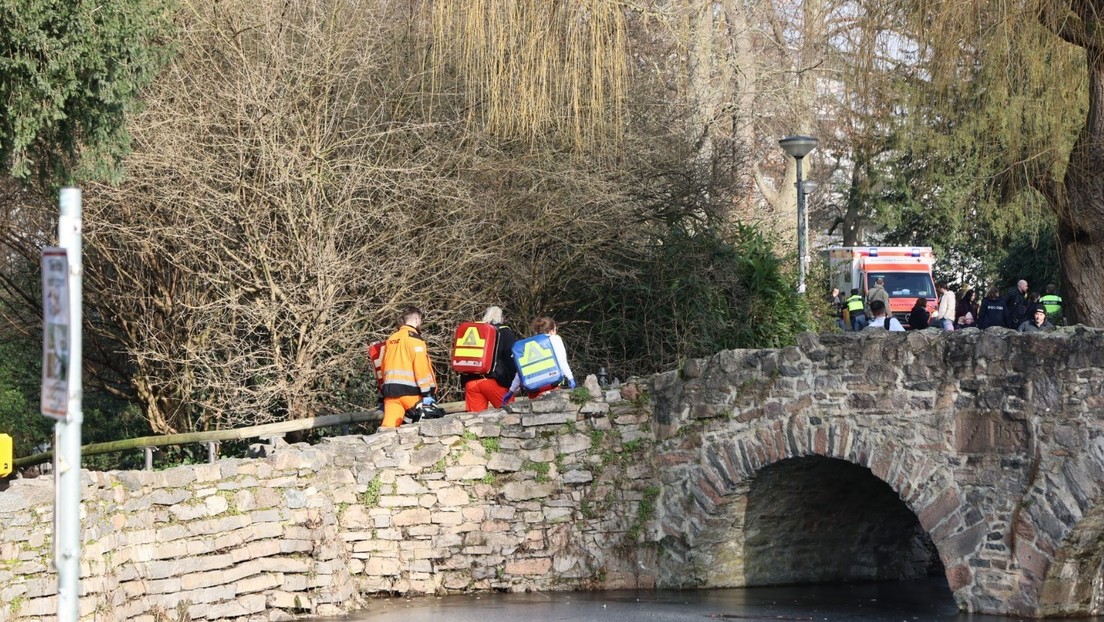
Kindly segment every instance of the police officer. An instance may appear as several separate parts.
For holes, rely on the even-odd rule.
[[[851,325],[852,332],[860,332],[866,325],[866,318],[864,301],[857,288],[851,289],[851,295],[846,301],[847,309],[849,314]]]
[[[1048,284],[1046,287],[1046,294],[1040,298],[1039,302],[1044,306],[1047,315],[1047,319],[1056,324],[1065,323],[1062,311],[1062,298],[1056,292],[1056,284]]]

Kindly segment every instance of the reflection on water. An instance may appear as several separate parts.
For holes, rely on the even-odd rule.
[[[857,622],[1009,622],[1015,618],[959,614],[944,580],[931,580],[885,583],[678,591],[636,591],[465,595],[457,596],[379,599],[371,601],[367,609],[340,620],[351,622],[541,622],[549,621],[664,622],[703,620]]]

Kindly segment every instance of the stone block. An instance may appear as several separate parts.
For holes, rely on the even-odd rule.
[[[508,560],[505,566],[505,573],[508,575],[533,576],[543,576],[551,570],[552,566],[552,559],[548,557],[538,557],[536,558]]]
[[[445,471],[445,479],[451,482],[460,481],[481,480],[487,475],[487,467],[483,465],[472,465],[470,466],[457,466],[447,467]]]
[[[1028,430],[1026,421],[1007,419],[999,413],[980,413],[958,412],[955,421],[955,448],[959,453],[990,454],[1025,453],[1027,449]]]
[[[394,486],[396,495],[419,495],[428,491],[425,485],[417,481],[412,477],[408,475],[397,476]]]
[[[266,594],[266,607],[273,608],[296,611],[313,611],[315,608],[315,604],[311,597],[305,594],[299,594],[283,591],[274,591]]]
[[[558,410],[556,411],[541,414],[535,413],[522,418],[522,425],[526,427],[560,425],[570,422],[575,422],[576,416],[574,412],[563,412]]]
[[[263,612],[266,606],[266,596],[262,594],[248,594],[227,602],[214,603],[205,607],[205,618],[214,620],[218,619],[237,618]],[[200,617],[197,611],[193,613],[191,606],[188,613],[194,619]]]
[[[571,454],[589,450],[593,444],[590,435],[576,433],[574,434],[567,434],[559,437],[557,440],[559,447],[559,452],[563,454]]]
[[[392,520],[392,524],[397,527],[416,525],[425,525],[431,523],[432,515],[430,511],[424,508],[411,509],[403,510],[395,514]]]
[[[229,556],[237,563],[277,555],[281,553],[281,541],[274,539],[269,539],[250,542],[241,548],[230,551]]]
[[[437,490],[435,492],[438,505],[448,508],[467,505],[470,501],[470,496],[465,489],[457,486],[450,486],[450,487]]]
[[[148,497],[149,504],[158,505],[173,506],[185,502],[193,497],[193,493],[187,489],[163,489],[153,491]]]
[[[402,568],[401,562],[395,558],[369,558],[365,563],[364,574],[368,576],[397,576],[401,574]]]
[[[421,435],[429,438],[449,436],[458,436],[462,435],[464,431],[464,427],[461,421],[456,417],[447,416],[442,418],[433,420],[422,420],[418,425]]]
[[[283,578],[279,575],[266,572],[265,574],[256,575],[236,582],[235,587],[237,595],[260,592],[265,592],[281,585]]]
[[[202,464],[194,466],[195,479],[196,483],[217,482],[222,479],[222,470],[220,464]]]
[[[610,411],[610,404],[605,402],[599,402],[591,401],[582,405],[579,410],[579,414],[590,416],[596,416],[608,414]]]
[[[503,488],[503,494],[506,500],[511,501],[521,501],[525,500],[545,498],[553,494],[557,489],[557,485],[552,482],[539,483],[535,482],[509,482]]]
[[[393,495],[382,495],[379,500],[379,506],[386,508],[409,507],[417,507],[419,504],[419,497],[412,495],[407,496]]]
[[[513,454],[497,453],[491,457],[487,464],[488,470],[503,473],[510,473],[516,471],[520,471],[522,463],[521,457]]]
[[[570,470],[563,475],[562,480],[564,484],[579,484],[593,481],[594,477],[590,471],[582,470]]]
[[[448,526],[460,525],[463,521],[463,515],[459,512],[456,511],[452,512],[437,512],[432,515],[432,523]]]

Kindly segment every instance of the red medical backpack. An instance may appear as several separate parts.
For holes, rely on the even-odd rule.
[[[382,394],[383,376],[382,364],[383,360],[384,348],[386,341],[379,341],[370,344],[368,347],[368,355],[373,367],[379,392]]]
[[[488,374],[494,370],[497,333],[496,327],[490,323],[478,322],[465,322],[460,324],[456,330],[453,342],[450,364],[455,371],[466,374]]]

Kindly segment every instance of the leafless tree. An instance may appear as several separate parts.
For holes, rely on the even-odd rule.
[[[130,124],[135,147],[121,184],[98,183],[86,191],[87,241],[95,260],[85,262],[95,285],[90,301],[113,324],[133,366],[133,388],[156,432],[215,428],[311,415],[370,401],[362,353],[364,342],[387,333],[400,306],[412,302],[428,309],[430,338],[442,377],[448,331],[487,304],[510,300],[520,324],[551,302],[564,280],[582,275],[594,256],[631,232],[623,226],[631,211],[616,177],[577,154],[562,156],[482,135],[458,115],[441,114],[441,99],[424,97],[419,46],[426,38],[410,35],[409,6],[349,0],[234,0],[185,4],[179,17],[179,54],[146,96],[144,111]]]

